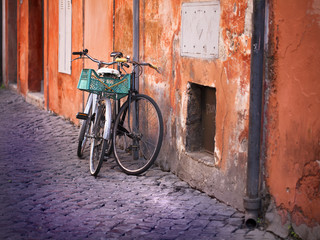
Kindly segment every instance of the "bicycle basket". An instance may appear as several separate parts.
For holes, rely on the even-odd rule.
[[[121,78],[103,77],[98,76],[98,74],[92,69],[83,69],[80,76],[79,82],[77,88],[80,90],[87,91],[89,92],[98,94],[102,92],[109,93],[108,97],[115,99],[120,99],[124,97],[128,94],[130,87],[131,74],[126,74],[125,76]]]

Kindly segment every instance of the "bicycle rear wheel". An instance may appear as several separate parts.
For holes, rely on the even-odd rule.
[[[94,124],[92,121],[92,135],[93,137],[91,141],[90,162],[90,171],[91,175],[96,176],[97,176],[100,170],[105,154],[105,150],[107,149],[108,141],[106,141],[103,137],[104,130],[105,116],[105,106],[106,105],[102,104],[98,106]]]
[[[163,122],[161,113],[159,108],[153,99],[145,95],[139,94],[132,97],[130,107],[128,101],[122,106],[116,119],[113,132],[113,148],[116,161],[121,169],[127,174],[138,175],[146,171],[153,164],[157,157],[161,147],[163,136]]]

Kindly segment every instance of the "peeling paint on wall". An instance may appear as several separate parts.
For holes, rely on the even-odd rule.
[[[162,111],[166,127],[163,146],[158,161],[159,165],[174,172],[179,176],[193,185],[211,195],[215,195],[241,209],[244,192],[246,151],[248,120],[248,115],[249,81],[250,70],[251,28],[252,1],[243,0],[227,1],[220,1],[220,5],[219,58],[215,60],[189,58],[181,56],[181,17],[182,1],[157,1],[142,1],[140,5],[140,47],[141,51],[140,58],[145,61],[150,61],[161,67],[163,71],[161,76],[147,70],[140,80],[140,86],[158,102]],[[213,156],[214,167],[206,165],[206,161],[199,161],[186,152],[186,121],[188,102],[188,83],[192,83],[216,88],[217,99],[216,120],[215,152]],[[133,37],[130,29],[126,27],[116,28],[116,48],[125,52],[128,48],[124,39]],[[120,20],[130,19],[132,8],[130,3],[125,4],[120,0],[116,5],[116,26],[120,26]],[[198,175],[197,167],[201,168],[202,176]],[[227,187],[232,189],[232,193],[226,193]],[[234,173],[233,179],[229,177]],[[124,31],[128,36],[123,36]],[[205,183],[201,181],[205,179]]]
[[[265,131],[266,139],[265,147],[266,181],[269,191],[274,200],[278,214],[283,217],[283,223],[291,221],[295,227],[295,231],[304,239],[316,239],[316,228],[320,229],[320,197],[319,193],[320,179],[320,169],[317,160],[320,156],[320,120],[319,112],[320,96],[320,85],[318,80],[320,63],[319,59],[320,55],[318,40],[320,36],[320,27],[318,23],[320,13],[316,11],[319,1],[308,0],[304,1],[294,1],[289,5],[281,1],[272,1],[270,15],[269,33],[268,77],[266,83]],[[306,226],[314,228],[313,234],[304,227],[300,228],[299,226]]]

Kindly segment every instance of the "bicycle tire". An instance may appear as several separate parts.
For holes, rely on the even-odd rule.
[[[138,94],[132,97],[130,107],[128,101],[123,104],[115,121],[113,133],[113,150],[116,161],[121,170],[130,175],[138,175],[144,172],[150,168],[158,156],[162,144],[163,134],[163,122],[161,112],[155,101],[149,96],[141,94]],[[138,113],[137,116],[138,123],[136,129],[132,131],[133,127],[133,106]]]
[[[95,119],[95,123],[91,122],[92,126],[92,134],[93,138],[91,140],[90,162],[90,171],[91,175],[96,176],[97,176],[99,172],[103,162],[106,148],[107,148],[108,142],[103,138],[105,115],[104,117],[105,109],[105,105],[101,103],[98,107],[97,112]]]
[[[79,133],[78,142],[77,155],[79,158],[83,158],[83,154],[85,150],[87,141],[88,140],[87,136],[90,132],[91,124],[91,107],[88,116],[89,116],[88,119],[82,121],[81,127]]]

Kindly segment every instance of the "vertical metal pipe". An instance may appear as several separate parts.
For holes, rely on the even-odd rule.
[[[264,38],[265,16],[265,0],[253,0],[253,30],[251,52],[251,65],[250,88],[250,97],[249,120],[249,134],[248,153],[247,176],[247,196],[244,200],[244,206],[246,210],[246,225],[249,227],[255,227],[258,214],[260,210],[261,200],[259,196],[260,174],[260,143],[262,103],[262,95],[264,64],[263,66],[264,54]]]
[[[139,0],[134,0],[133,3],[133,60],[135,61],[139,61],[139,14],[140,9],[139,4]],[[136,68],[135,71],[135,89],[139,91],[139,68]]]
[[[82,37],[83,37],[82,42],[82,50],[86,48],[84,48],[85,42],[84,44],[85,40],[85,0],[82,0],[82,34],[83,32]],[[84,112],[85,108],[85,95],[83,90],[82,92],[82,112]],[[82,60],[82,67],[84,70],[85,65],[84,60]]]
[[[46,23],[46,27],[47,43],[46,41],[47,47],[47,51],[46,55],[47,59],[46,64],[46,97],[47,99],[46,110],[49,110],[49,105],[50,107],[49,100],[50,102],[49,93],[49,59],[49,46],[50,48],[49,41],[49,7],[49,0],[47,0],[46,18],[47,19]]]
[[[139,60],[139,15],[140,17],[139,10],[140,12],[139,5],[139,0],[133,0],[133,60],[138,62]],[[138,109],[139,105],[138,107],[136,100],[135,102],[134,100],[132,108],[133,124],[133,131],[136,132],[139,128],[139,119],[137,113],[139,112]],[[135,68],[134,81],[134,90],[140,91],[139,90],[139,67]],[[138,159],[138,151],[133,149],[133,159]]]
[[[112,51],[115,51],[115,0],[113,0],[113,44]]]

